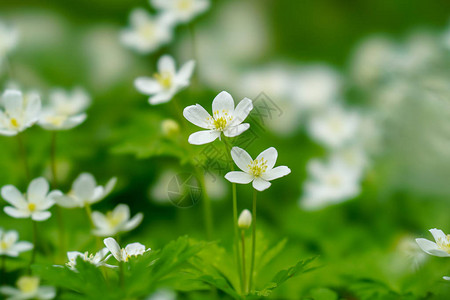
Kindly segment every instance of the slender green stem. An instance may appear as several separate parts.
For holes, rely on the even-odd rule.
[[[85,206],[85,210],[89,220],[91,227],[92,230],[95,229],[95,225],[93,221],[92,214],[92,210],[90,204],[86,203]],[[101,242],[100,237],[96,236],[95,237],[96,241],[96,245],[99,250],[101,246]]]
[[[245,290],[247,290],[246,281],[246,268],[245,251],[245,231],[243,230],[241,230],[241,235],[242,253],[242,279]],[[243,292],[244,294],[244,289]]]
[[[250,292],[252,288],[252,286],[254,279],[254,267],[255,261],[256,241],[256,206],[257,196],[257,192],[254,188],[253,197],[253,201],[252,222],[252,244],[251,263],[249,277],[249,286],[248,291]]]
[[[203,200],[203,209],[204,219],[206,231],[207,239],[211,240],[213,235],[213,220],[211,204],[211,200],[209,196],[207,191],[205,182],[204,175],[201,171],[197,169],[196,171],[197,175],[198,176],[196,176],[200,186]]]
[[[38,231],[37,226],[37,222],[32,220],[31,219],[32,224],[33,240],[33,246],[31,258],[29,265],[29,271],[31,274],[31,266],[35,261],[37,251]]]
[[[119,263],[119,283],[121,288],[125,287],[124,286],[124,263],[125,262],[121,261]]]
[[[21,133],[18,133],[17,136],[18,145],[19,149],[19,153],[20,153],[24,168],[27,181],[30,181],[31,179],[30,171],[28,162],[27,157],[27,153],[22,137]]]

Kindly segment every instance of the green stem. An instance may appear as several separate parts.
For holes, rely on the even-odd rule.
[[[252,229],[252,247],[251,262],[249,278],[249,286],[248,291],[250,292],[251,291],[254,277],[253,271],[254,272],[255,257],[256,245],[256,206],[257,196],[257,192],[254,188],[253,199],[252,224],[253,224]]]
[[[27,158],[27,153],[22,137],[21,133],[18,133],[17,136],[18,145],[20,154],[22,159],[26,177],[27,181],[30,181],[31,179],[30,171]]]
[[[124,263],[125,262],[121,261],[119,263],[119,283],[121,288],[125,287],[124,286]]]
[[[207,239],[211,240],[213,235],[213,220],[211,204],[211,200],[206,189],[205,178],[204,180],[204,175],[201,171],[202,170],[196,170],[197,175],[198,176],[196,176],[200,186],[203,200],[203,209],[204,219],[206,231]]]
[[[241,230],[241,235],[242,253],[242,279],[244,288],[247,290],[246,283],[246,269],[245,252],[245,231],[243,230]]]
[[[38,231],[37,227],[37,223],[38,222],[31,220],[32,224],[33,240],[33,248],[31,258],[29,265],[29,273],[31,273],[31,266],[35,261],[37,250]]]
[[[91,227],[92,230],[95,229],[95,225],[92,218],[92,210],[90,204],[86,203],[85,206],[85,210],[89,220]],[[100,249],[102,244],[101,243],[100,237],[96,236],[95,235],[96,243],[96,247]]]

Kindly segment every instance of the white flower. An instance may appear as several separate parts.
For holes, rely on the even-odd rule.
[[[42,177],[38,177],[30,182],[27,192],[24,196],[14,185],[7,185],[1,188],[1,196],[12,206],[6,206],[3,211],[10,216],[16,218],[30,218],[35,221],[44,221],[51,217],[51,213],[47,210],[55,204],[54,198],[59,195],[61,195],[61,192],[56,190],[49,193],[49,185],[46,179]]]
[[[247,209],[244,209],[241,213],[238,219],[238,224],[239,228],[243,229],[247,229],[250,228],[252,221],[252,216],[251,212]]]
[[[351,111],[345,111],[342,107],[334,106],[323,112],[313,116],[309,124],[309,133],[311,137],[326,147],[333,149],[339,148],[347,144],[357,136],[360,123],[360,119],[359,115]]]
[[[163,55],[158,61],[158,72],[152,78],[148,77],[138,77],[134,82],[136,89],[140,92],[146,95],[152,95],[149,99],[149,103],[153,105],[165,103],[171,100],[176,93],[190,84],[190,79],[194,70],[195,62],[191,60],[187,62],[177,71],[174,59],[169,55]]]
[[[19,278],[16,284],[18,288],[8,286],[4,286],[0,287],[0,293],[6,296],[6,300],[23,300],[30,299],[47,300],[55,298],[56,294],[56,288],[49,286],[40,286],[40,280],[38,277],[28,276],[23,276]]]
[[[150,248],[146,249],[145,246],[139,243],[134,243],[128,244],[125,248],[121,248],[114,238],[109,237],[105,239],[104,238],[104,243],[114,257],[120,262],[127,262],[130,257],[135,256],[143,255],[146,252],[151,250]]]
[[[103,266],[111,268],[112,268],[116,267],[111,265],[106,264],[106,261],[109,259],[110,255],[106,256],[109,252],[108,248],[103,248],[94,255],[95,254],[90,254],[87,252],[82,253],[77,251],[73,251],[67,252],[67,256],[69,260],[70,261],[65,264],[71,269],[76,271],[76,261],[78,257],[80,257],[85,261],[90,263],[96,266],[96,267]]]
[[[141,213],[136,214],[134,217],[130,219],[130,211],[128,206],[124,204],[120,204],[112,211],[110,211],[105,215],[99,212],[95,211],[92,214],[92,219],[94,224],[96,228],[93,230],[93,234],[99,236],[113,236],[120,232],[126,232],[134,229],[141,223],[143,218],[143,214]]]
[[[39,120],[39,125],[45,129],[50,130],[65,130],[73,128],[81,124],[86,118],[86,113],[83,112],[89,105],[91,100],[88,94],[82,88],[76,88],[70,92],[59,88],[54,90],[50,93],[49,100],[50,100],[48,105],[43,107],[41,113]]]
[[[183,23],[187,22],[191,20],[198,15],[202,13],[208,9],[210,4],[208,0],[150,0],[151,4],[156,8],[162,10],[173,19],[174,22],[178,22]]]
[[[422,250],[428,254],[435,256],[442,257],[450,257],[450,235],[447,235],[441,230],[435,228],[429,230],[433,236],[435,242],[422,238],[417,238],[416,241]]]
[[[29,242],[23,241],[18,241],[18,232],[14,230],[5,231],[0,227],[0,256],[4,255],[12,257],[16,257],[22,252],[28,251],[33,248],[33,244]]]
[[[7,89],[2,96],[2,103],[4,107],[4,111],[0,111],[0,135],[13,136],[31,126],[38,121],[38,119],[41,107],[41,102],[39,97],[35,92],[25,97],[20,90]]]
[[[17,30],[13,27],[7,25],[3,23],[0,23],[0,63],[1,63],[4,57],[15,48],[18,42],[19,35]]]
[[[239,135],[251,126],[247,123],[241,124],[245,119],[253,108],[252,100],[245,98],[237,104],[236,108],[235,108],[233,99],[229,93],[222,91],[213,100],[212,105],[213,117],[199,104],[189,106],[184,109],[183,114],[186,119],[195,125],[208,130],[193,133],[188,138],[189,143],[197,145],[205,144],[213,141],[218,138],[220,139],[222,131],[226,137],[234,137]]]
[[[154,51],[171,40],[172,36],[172,28],[171,21],[164,15],[153,16],[143,9],[139,8],[133,10],[130,15],[130,23],[131,27],[122,31],[120,35],[120,39],[123,44],[135,50],[140,53],[145,54],[150,53]]]
[[[111,192],[115,185],[117,180],[115,177],[111,178],[104,187],[102,186],[97,186],[96,180],[92,174],[88,173],[81,173],[75,180],[72,185],[71,191],[65,195],[60,195],[55,197],[55,200],[58,205],[68,208],[80,207],[84,207],[86,204],[90,205],[94,203],[98,202],[103,199]]]
[[[273,147],[268,148],[259,154],[257,158],[254,161],[249,154],[244,150],[238,147],[233,147],[231,151],[231,155],[235,163],[242,171],[232,171],[226,174],[225,178],[231,182],[235,183],[246,184],[253,181],[253,186],[257,191],[262,191],[270,187],[271,185],[270,181],[288,175],[291,171],[287,166],[279,166],[274,168],[278,155],[277,150]]]
[[[447,281],[450,281],[450,277],[448,276],[443,276],[443,279]]]
[[[324,207],[324,206],[341,202],[354,197],[360,193],[360,186],[359,182],[361,173],[353,167],[349,167],[344,161],[335,159],[325,162],[313,158],[308,164],[308,170],[310,178],[304,183],[304,193],[300,201],[300,205],[305,209],[312,210]]]

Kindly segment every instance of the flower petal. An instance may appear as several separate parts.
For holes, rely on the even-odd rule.
[[[57,204],[58,205],[67,208],[83,207],[84,205],[85,204],[76,200],[78,199],[70,196],[62,195],[60,196],[55,196],[54,199]]]
[[[193,60],[191,60],[187,62],[181,67],[176,76],[176,79],[178,83],[184,85],[188,85],[191,77],[194,70],[195,65],[195,61]]]
[[[291,173],[291,170],[286,166],[279,166],[265,172],[261,177],[265,180],[270,181],[287,175]]]
[[[191,144],[196,145],[200,145],[205,144],[211,142],[215,140],[219,137],[221,133],[220,131],[210,130],[206,130],[204,131],[199,131],[194,133],[189,136],[188,141]]]
[[[9,206],[5,206],[7,207],[4,207],[4,212],[8,215],[15,218],[26,218],[30,217],[30,213],[28,211],[18,210],[17,208]]]
[[[4,92],[2,96],[3,103],[5,108],[5,110],[11,118],[17,118],[21,116],[23,109],[23,95],[20,90],[15,90],[9,89]]]
[[[135,88],[140,92],[144,94],[149,95],[155,94],[161,91],[162,89],[160,84],[154,79],[147,77],[139,77],[135,79],[134,84]]]
[[[107,248],[111,253],[119,262],[123,260],[120,246],[119,245],[114,238],[109,237],[109,238],[104,239],[104,243]]]
[[[261,160],[262,158],[265,160],[267,160],[267,168],[266,172],[272,169],[276,162],[278,154],[276,149],[274,147],[270,147],[259,154],[256,160]]]
[[[429,230],[436,242],[437,241],[440,239],[446,240],[444,239],[446,239],[446,235],[445,234],[442,230],[434,228]]]
[[[49,184],[45,178],[41,177],[40,177],[31,181],[31,182],[28,187],[27,192],[28,202],[31,203],[39,203],[44,199],[45,199],[49,190]]]
[[[35,212],[31,214],[31,216],[32,220],[37,221],[44,221],[50,218],[51,217],[51,213],[47,211],[38,211],[40,212]]]
[[[37,297],[42,300],[47,300],[54,299],[56,295],[56,290],[54,287],[50,286],[41,286],[38,288]]]
[[[148,101],[149,101],[149,104],[154,105],[156,105],[168,102],[172,99],[175,93],[174,89],[169,91],[164,91],[154,95],[155,96],[150,97]]]
[[[72,189],[75,195],[83,201],[85,201],[90,200],[93,196],[96,185],[96,181],[93,175],[89,173],[83,173],[78,176],[78,178],[74,181]]]
[[[224,131],[224,135],[228,137],[234,137],[239,135],[243,132],[247,130],[250,126],[250,124],[246,123],[242,124],[240,124],[236,126],[231,126],[233,127],[228,126],[226,130]]]
[[[112,213],[115,219],[120,220],[120,222],[123,222],[129,219],[130,217],[130,210],[128,205],[124,204],[118,204],[114,209]]]
[[[243,122],[247,117],[250,112],[253,108],[253,105],[252,100],[248,99],[249,98],[245,98],[239,102],[234,111],[233,115],[233,119],[231,123],[230,122],[230,126],[234,126],[239,124]]]
[[[235,163],[242,171],[247,172],[248,172],[249,168],[249,164],[251,164],[253,160],[249,154],[244,150],[241,148],[237,147],[233,147],[231,150],[231,155]]]
[[[450,257],[450,254],[445,251],[439,249],[436,243],[435,243],[423,238],[417,238],[416,241],[422,250],[428,254],[435,256],[442,257]]]
[[[212,107],[213,113],[217,111],[228,110],[229,114],[234,114],[234,101],[232,97],[228,92],[224,91],[222,91],[215,97],[212,103]]]
[[[261,178],[255,178],[255,180],[253,182],[253,186],[256,190],[260,191],[264,191],[265,190],[271,186],[271,183]]]
[[[166,73],[175,74],[176,72],[175,62],[172,56],[168,55],[163,55],[158,61],[158,72],[161,73]]]
[[[16,243],[12,246],[11,251],[22,252],[28,251],[32,249],[33,248],[33,244],[29,242],[25,241],[21,241]]]
[[[5,185],[1,190],[1,194],[4,199],[9,203],[14,206],[20,209],[25,209],[29,206],[25,199],[21,192],[14,186],[12,185]]]
[[[138,213],[131,219],[127,222],[125,224],[123,227],[122,231],[129,231],[134,229],[141,223],[143,219],[143,215],[142,213]]]
[[[225,177],[228,181],[235,183],[243,184],[247,184],[251,182],[254,178],[255,177],[247,173],[239,171],[231,171],[226,174]]]
[[[187,107],[183,110],[183,115],[188,121],[197,126],[203,128],[208,129],[210,125],[209,119],[212,117],[210,115],[201,105],[197,104],[196,105],[192,105]]]
[[[92,214],[92,221],[96,228],[105,229],[109,228],[109,225],[107,220],[105,216],[101,213],[97,211],[93,211]]]

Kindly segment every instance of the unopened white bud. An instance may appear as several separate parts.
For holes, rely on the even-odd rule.
[[[171,119],[165,119],[161,124],[161,129],[164,136],[170,137],[175,135],[179,133],[180,129],[180,128],[179,124],[175,121]]]
[[[239,228],[243,229],[247,229],[251,226],[252,220],[252,216],[251,212],[247,209],[244,209],[241,213],[238,220],[238,224]]]

